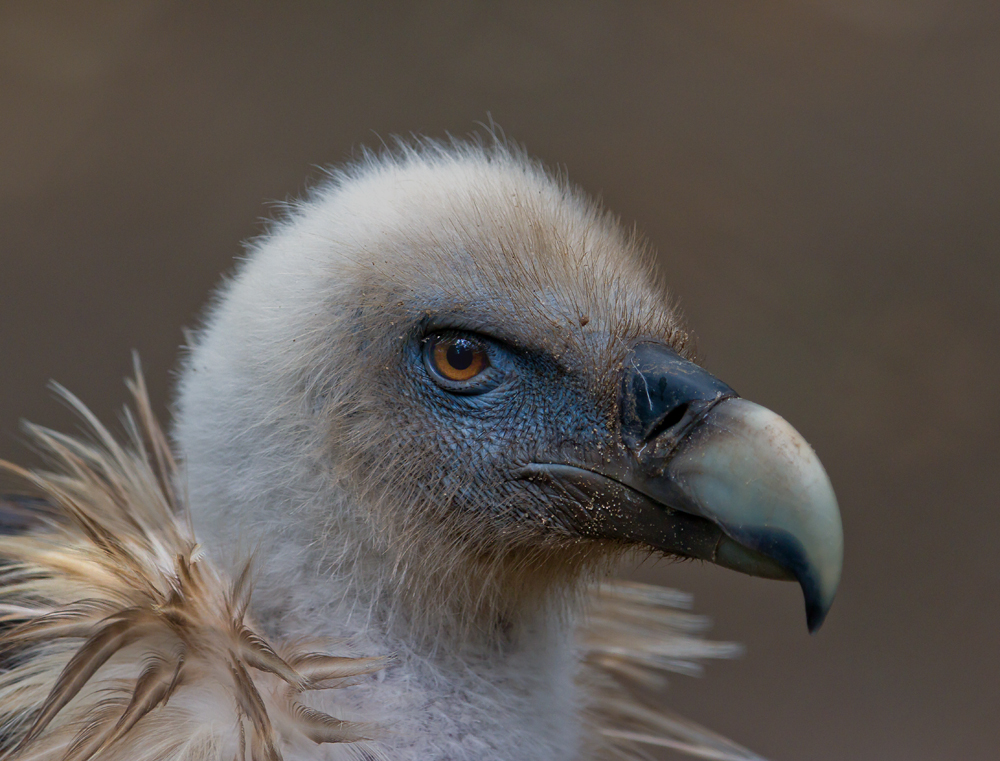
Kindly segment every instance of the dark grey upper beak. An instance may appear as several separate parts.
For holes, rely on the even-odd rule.
[[[754,575],[794,577],[804,591],[809,629],[818,629],[830,607],[840,579],[843,551],[843,534],[837,502],[826,473],[811,447],[785,420],[765,408],[738,398],[731,388],[661,344],[648,342],[636,345],[627,360],[622,381],[622,436],[638,464],[628,485],[668,506],[708,520],[723,533],[708,560]]]
[[[620,411],[624,457],[588,463],[533,464],[529,469],[536,478],[556,485],[582,508],[575,522],[586,535],[637,542],[670,553],[702,559],[753,575],[798,580],[804,592],[809,630],[819,629],[832,603],[842,571],[843,537],[838,504],[825,471],[810,446],[785,420],[767,409],[739,398],[730,387],[658,342],[637,343],[626,359],[621,382]]]

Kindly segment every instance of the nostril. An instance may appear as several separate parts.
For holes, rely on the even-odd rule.
[[[667,428],[671,427],[680,421],[686,413],[688,408],[688,403],[682,403],[670,411],[666,417],[662,420],[661,425],[663,428]]]
[[[658,437],[664,432],[681,422],[688,410],[689,404],[685,402],[674,407],[652,428],[646,438],[646,440],[652,440]]]

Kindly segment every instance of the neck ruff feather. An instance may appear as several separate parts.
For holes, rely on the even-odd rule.
[[[0,500],[0,758],[19,761],[206,761],[220,759],[275,761],[284,757],[385,759],[378,742],[381,726],[322,713],[308,705],[309,692],[354,687],[377,689],[376,674],[388,664],[387,658],[329,655],[321,642],[267,642],[249,615],[253,569],[249,561],[232,580],[218,570],[197,544],[168,443],[152,413],[139,369],[129,386],[136,407],[125,410],[125,441],[120,443],[68,390],[57,389],[84,420],[89,434],[79,439],[31,425],[28,432],[51,466],[49,471],[30,471],[6,462],[1,467],[28,487],[31,497]],[[578,633],[583,711],[592,730],[590,758],[648,759],[643,748],[665,747],[706,759],[761,761],[757,755],[655,705],[665,672],[697,672],[699,658],[732,657],[739,647],[700,639],[705,621],[682,610],[690,603],[685,595],[646,585],[619,583],[595,591],[586,624]]]

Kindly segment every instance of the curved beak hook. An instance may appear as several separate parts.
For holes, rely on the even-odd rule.
[[[649,342],[636,345],[626,363],[622,384],[622,436],[635,459],[629,473],[616,478],[662,505],[707,520],[722,532],[713,547],[690,553],[649,536],[646,540],[662,549],[702,557],[720,565],[754,575],[797,579],[804,593],[809,631],[819,629],[831,605],[840,580],[843,555],[843,531],[837,501],[826,473],[814,451],[791,425],[771,410],[738,397],[731,388],[661,344]]]

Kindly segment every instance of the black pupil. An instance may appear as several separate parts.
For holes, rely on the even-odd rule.
[[[470,342],[465,340],[456,340],[450,344],[447,350],[446,357],[450,366],[457,370],[464,370],[470,367],[474,360],[475,352]]]

